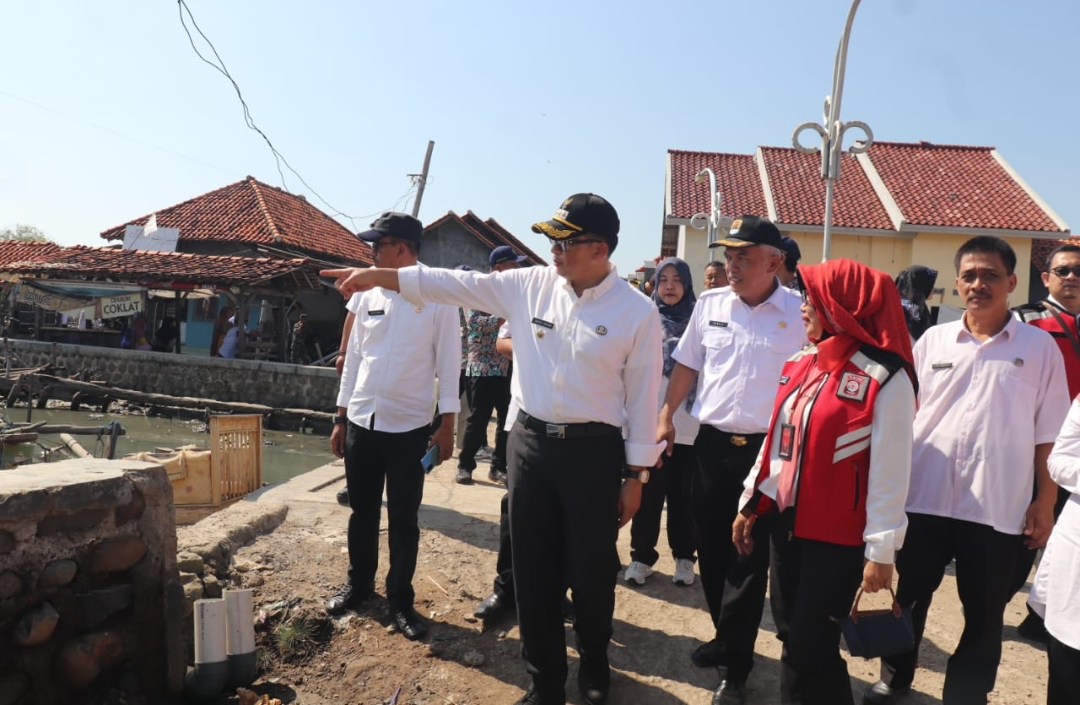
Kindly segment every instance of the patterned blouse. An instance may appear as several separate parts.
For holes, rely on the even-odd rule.
[[[464,314],[466,322],[464,327],[466,343],[465,375],[471,377],[507,376],[510,360],[496,352],[496,343],[500,322],[498,317],[479,311],[468,309]]]

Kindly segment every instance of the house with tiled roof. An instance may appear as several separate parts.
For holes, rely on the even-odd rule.
[[[843,157],[841,179],[836,182],[830,257],[855,259],[894,275],[912,264],[922,264],[942,271],[934,304],[962,305],[951,284],[955,250],[967,239],[976,235],[995,235],[1006,239],[1018,253],[1018,302],[1039,294],[1041,283],[1037,275],[1045,260],[1043,241],[1070,237],[1068,225],[1020,176],[994,147],[875,142],[866,153]],[[723,253],[708,248],[706,231],[691,226],[695,215],[710,211],[709,185],[695,181],[695,175],[706,166],[714,171],[722,198],[721,229],[741,214],[766,215],[799,244],[805,262],[820,261],[823,247],[825,183],[820,177],[820,156],[780,147],[760,147],[752,154],[727,154],[669,149],[666,168],[664,229],[661,244],[662,253],[686,258],[694,271],[702,271],[706,263]]]
[[[527,258],[525,265],[544,265],[546,262],[494,219],[483,220],[469,209],[463,216],[451,211],[426,226],[419,258],[427,266],[453,268],[460,265],[467,265],[479,271],[488,271],[488,257],[491,251],[497,247],[507,245]]]
[[[13,239],[0,241],[0,266],[21,262],[33,262],[48,258],[63,248],[59,245],[45,241],[30,241]]]

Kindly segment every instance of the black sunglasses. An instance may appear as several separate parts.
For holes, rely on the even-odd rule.
[[[1061,266],[1052,268],[1050,271],[1061,279],[1067,278],[1070,273],[1079,278],[1080,278],[1080,265],[1072,266],[1073,267]]]

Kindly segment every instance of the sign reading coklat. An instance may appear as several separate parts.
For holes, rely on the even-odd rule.
[[[132,316],[143,311],[143,295],[141,291],[127,294],[99,298],[98,302],[100,309],[100,314],[99,318],[104,319]]]
[[[144,292],[140,291],[101,297],[96,299],[62,295],[32,285],[24,281],[19,288],[18,301],[45,309],[77,315],[80,310],[88,310],[87,318],[106,319],[132,316],[144,311]]]

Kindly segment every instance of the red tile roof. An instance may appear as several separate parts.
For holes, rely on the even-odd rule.
[[[1065,244],[1080,245],[1080,236],[1061,239],[1048,239],[1038,238],[1032,240],[1031,263],[1037,267],[1041,272],[1051,252],[1059,246]]]
[[[35,262],[47,259],[62,249],[59,245],[49,242],[40,242],[17,240],[5,240],[0,242],[0,266],[21,262]]]
[[[280,259],[121,250],[117,248],[94,248],[83,246],[60,248],[51,255],[34,261],[0,265],[0,271],[82,278],[105,277],[116,280],[139,282],[178,282],[213,285],[254,285],[295,273],[302,284],[312,288],[319,288],[316,271],[318,267],[304,259]]]
[[[671,216],[687,219],[698,213],[710,213],[710,197],[708,183],[696,183],[693,178],[703,168],[710,167],[716,176],[718,189],[722,195],[721,212],[728,215],[753,214],[767,216],[764,194],[754,156],[677,150],[669,150],[671,165]]]
[[[945,227],[1003,229],[1030,231],[1061,231],[1052,219],[993,156],[994,147],[974,147],[945,145],[875,142],[868,153],[873,164],[896,201],[906,221],[913,224]]]
[[[352,263],[372,264],[371,251],[346,228],[303,198],[249,177],[243,180],[156,212],[158,226],[180,229],[179,241],[199,241],[238,242],[294,250],[317,257]],[[148,214],[102,232],[101,237],[107,240],[123,240],[126,224],[143,226],[149,218]]]
[[[777,221],[787,225],[801,225],[824,226],[825,183],[820,177],[820,156],[816,154],[803,154],[791,148],[766,147],[761,150],[771,189]],[[845,156],[842,165],[841,179],[836,182],[833,215],[833,224],[839,227],[893,229],[893,224],[862,168],[854,158]]]

